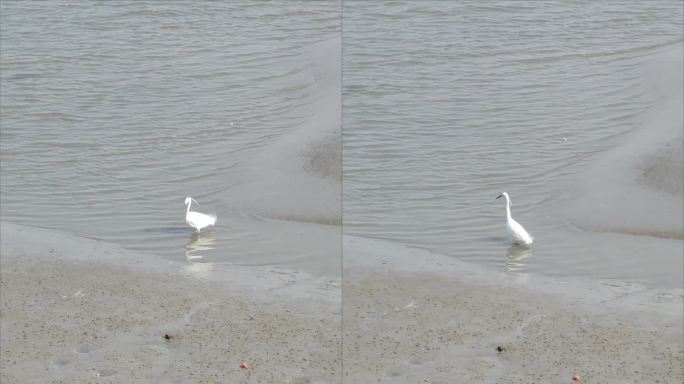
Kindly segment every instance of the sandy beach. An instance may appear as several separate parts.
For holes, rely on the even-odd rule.
[[[0,384],[135,383],[423,384],[684,383],[684,57],[682,1],[623,2],[325,1],[108,2],[0,0]],[[209,226],[192,224],[205,215],[214,216]],[[515,246],[517,232],[530,247]]]
[[[333,305],[325,306],[327,313],[320,306],[304,301],[291,301],[286,307],[278,300],[269,303],[253,301],[250,294],[222,289],[219,284],[206,284],[175,278],[141,274],[122,268],[86,264],[50,263],[23,258],[3,257],[2,276],[2,383],[73,383],[77,382],[120,383],[184,382],[189,383],[334,382],[339,374],[339,318]],[[240,369],[242,361],[248,362],[250,369]]]
[[[577,373],[588,383],[682,383],[682,339],[681,322],[630,312],[613,313],[599,308],[590,308],[543,294],[531,294],[523,289],[503,289],[464,284],[447,278],[427,275],[375,274],[345,282],[344,340],[345,372],[349,382],[416,383],[567,383]],[[350,270],[349,275],[357,276],[362,271]]]
[[[617,282],[590,284],[494,272],[449,258],[378,241],[345,237],[344,303],[340,314],[340,281],[270,268],[233,269],[209,265],[181,273],[174,263],[155,265],[94,240],[74,237],[54,231],[3,224],[3,238],[2,269],[2,383],[136,382],[229,383],[305,383],[372,382],[395,383],[531,383],[568,382],[575,373],[588,383],[679,383],[683,379],[681,290],[650,289]],[[83,250],[81,257],[71,257],[61,252],[79,245]],[[110,262],[86,260],[95,253],[112,255]],[[38,238],[33,244],[16,245],[29,234]],[[238,367],[244,360],[250,364],[249,370]]]
[[[682,291],[649,289],[615,281],[595,283],[572,279],[555,279],[493,272],[425,252],[405,249],[398,245],[371,245],[368,240],[346,238],[343,295],[344,338],[343,343],[345,380],[354,383],[562,383],[578,374],[585,383],[681,383],[683,379]]]
[[[198,264],[183,272],[175,266],[128,260],[126,252],[104,243],[40,229],[3,224],[3,237],[1,279],[1,327],[2,355],[0,380],[4,383],[280,383],[321,383],[340,382],[340,323],[339,284],[333,280],[279,270],[259,268],[237,271]],[[33,245],[18,245],[22,234],[42,238]],[[107,253],[114,257],[109,263],[85,260]],[[77,257],[61,252],[80,246],[82,253]],[[249,363],[250,369],[240,369],[241,362]]]

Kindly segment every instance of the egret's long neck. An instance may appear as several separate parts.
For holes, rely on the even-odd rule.
[[[510,201],[508,196],[504,196],[506,197],[507,206],[506,204],[506,209],[507,219],[511,220],[510,205]]]
[[[186,215],[189,213],[191,204],[193,202],[189,201],[191,202],[188,202],[186,211]]]

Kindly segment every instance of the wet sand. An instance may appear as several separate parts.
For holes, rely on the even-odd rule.
[[[639,180],[649,187],[667,192],[681,197],[684,193],[684,149],[682,145],[684,140],[680,137],[671,143],[667,143],[663,148],[659,148],[657,153],[646,159],[640,166],[641,174]]]
[[[635,119],[636,129],[629,133],[621,144],[603,154],[584,173],[577,175],[573,182],[580,192],[564,213],[579,226],[590,228],[598,232],[612,233],[680,240],[684,239],[684,139],[681,134],[684,121],[681,108],[683,102],[682,74],[684,46],[678,45],[652,56],[643,69],[644,86],[656,103]],[[680,248],[677,257],[682,253]],[[668,267],[662,270],[667,273]],[[681,273],[678,280],[682,280]]]

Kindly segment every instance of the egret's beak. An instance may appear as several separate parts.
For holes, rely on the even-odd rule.
[[[503,196],[503,194],[500,195],[496,198],[497,199]]]

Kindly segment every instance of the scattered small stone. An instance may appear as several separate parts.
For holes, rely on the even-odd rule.
[[[240,366],[240,368],[245,369],[249,369],[249,364],[246,362],[242,362]]]
[[[501,352],[506,351],[506,348],[501,346],[497,346],[496,350],[499,352]]]
[[[579,375],[575,375],[572,377],[572,381],[578,382],[581,381],[581,377]]]
[[[171,338],[173,337],[167,334],[164,334],[164,339],[169,340],[173,339]]]

